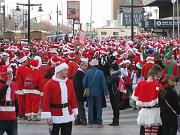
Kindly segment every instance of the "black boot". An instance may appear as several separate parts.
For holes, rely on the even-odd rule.
[[[119,126],[119,119],[113,119],[112,123],[109,124],[109,126]]]

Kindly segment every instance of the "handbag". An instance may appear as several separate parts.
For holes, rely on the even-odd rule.
[[[180,132],[180,115],[176,113],[176,112],[172,107],[167,101],[164,97],[164,99],[165,101],[168,106],[176,116],[177,118],[178,130],[177,128],[178,132]]]
[[[88,97],[90,94],[90,89],[89,88],[85,88],[83,95],[83,97]],[[96,74],[98,70],[96,70],[96,71],[91,82],[90,87],[91,87],[94,81]]]

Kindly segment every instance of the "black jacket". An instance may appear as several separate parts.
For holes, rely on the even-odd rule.
[[[166,90],[166,93],[164,97],[160,96],[159,97],[159,101],[160,111],[161,119],[163,123],[167,123],[173,125],[177,125],[177,118],[176,116],[168,106],[165,101],[164,98],[166,99],[166,100],[176,112],[176,113],[180,114],[180,109],[179,104],[178,97],[177,93],[176,93],[174,88],[169,88],[171,89]]]
[[[73,81],[76,94],[77,101],[84,101],[87,99],[83,97],[84,90],[83,85],[83,80],[85,73],[82,71],[78,70],[74,76],[74,80]]]

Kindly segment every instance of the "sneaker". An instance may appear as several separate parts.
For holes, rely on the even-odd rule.
[[[102,128],[104,126],[102,124],[98,124],[97,127],[98,128]]]
[[[108,125],[110,126],[119,126],[119,123],[117,122],[113,122]]]
[[[93,128],[93,125],[92,124],[88,124],[87,127],[89,128]]]
[[[31,121],[32,120],[31,116],[27,116],[27,121]]]
[[[36,116],[32,116],[32,121],[40,121],[40,118],[39,117],[35,115]]]

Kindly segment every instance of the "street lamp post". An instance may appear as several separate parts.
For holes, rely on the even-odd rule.
[[[0,6],[0,10],[2,7],[3,10],[3,14],[2,12],[3,16],[3,31],[6,31],[6,24],[5,11],[5,4],[2,6]]]
[[[39,6],[39,12],[42,12],[43,11],[41,5],[42,4],[30,4],[30,0],[28,0],[28,3],[27,4],[17,3],[16,11],[20,11],[19,6],[20,5],[29,7],[28,8],[28,43],[30,46],[31,41],[30,32],[31,27],[30,29],[30,7],[33,6]]]
[[[59,31],[59,15],[62,15],[61,10],[59,10],[58,5],[57,3],[57,12],[56,10],[57,14],[57,32],[56,32],[58,35]]]

